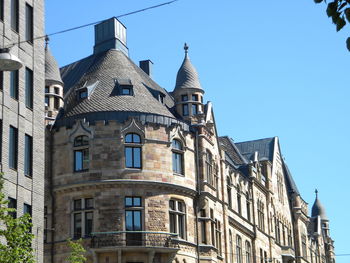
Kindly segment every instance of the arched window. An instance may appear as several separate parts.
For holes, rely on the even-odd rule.
[[[173,172],[179,174],[184,174],[183,157],[183,148],[181,142],[178,140],[174,139],[172,142],[172,158],[173,168]]]
[[[141,169],[142,165],[142,155],[141,138],[138,134],[134,133],[127,133],[125,137],[125,164],[126,168],[134,168]]]
[[[227,177],[227,190],[228,206],[230,208],[232,208],[232,182],[230,177],[228,175]]]
[[[236,235],[236,258],[237,263],[242,263],[242,240],[240,236],[238,235]]]
[[[205,159],[206,165],[206,169],[207,181],[210,185],[214,185],[213,174],[213,166],[212,161],[213,163],[213,158],[211,153],[208,149],[206,152],[206,161]]]
[[[240,215],[242,211],[241,206],[241,190],[239,184],[237,187],[237,210]]]
[[[74,141],[74,171],[77,172],[81,171],[85,171],[89,169],[89,140],[88,136],[82,135],[81,136],[77,136]]]
[[[169,203],[169,222],[170,232],[178,234],[179,238],[186,239],[186,211],[184,202],[179,200],[170,200]]]
[[[246,256],[246,263],[250,263],[252,262],[251,257],[251,246],[249,242],[247,240],[245,244]]]

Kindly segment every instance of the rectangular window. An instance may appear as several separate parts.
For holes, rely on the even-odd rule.
[[[4,0],[0,0],[0,19],[3,20],[4,20]]]
[[[82,217],[81,219],[82,214],[80,213],[75,213],[74,216],[74,239],[78,239],[78,238],[82,237]]]
[[[122,88],[122,95],[131,95],[131,88]]]
[[[183,101],[188,101],[188,95],[183,95],[181,96],[182,100]]]
[[[19,32],[19,0],[11,0],[11,27],[14,31]]]
[[[26,107],[30,108],[31,110],[33,107],[33,71],[28,68],[26,68],[25,71],[25,99]]]
[[[74,152],[74,171],[84,171],[89,169],[89,150],[87,147],[86,149],[76,150]]]
[[[31,43],[33,43],[33,7],[26,3],[26,7],[25,11],[26,21],[25,20],[26,26],[25,24],[26,28],[25,35],[27,41]]]
[[[198,105],[196,104],[192,104],[192,115],[197,115],[198,113]]]
[[[185,205],[182,201],[174,200],[170,200],[169,203],[169,215],[170,223],[169,221],[170,228],[170,232],[173,233],[177,233],[180,238],[185,239],[186,239],[186,232],[185,228],[186,224],[185,220],[186,216]]]
[[[192,101],[198,101],[198,95],[192,95]]]
[[[24,202],[23,210],[23,214],[29,214],[30,218],[32,218],[32,206],[28,204],[25,204]],[[29,232],[32,232],[32,228],[31,227]],[[30,219],[30,222],[32,222],[32,219]]]
[[[301,238],[302,244],[302,255],[306,260],[307,256],[307,250],[306,239],[306,235],[302,234]]]
[[[201,239],[201,243],[203,244],[207,244],[206,231],[206,221],[203,219],[201,220],[200,221],[200,227]],[[203,209],[201,209],[200,212],[200,217],[203,218],[207,217],[206,216],[206,211]]]
[[[89,237],[93,231],[93,198],[86,198],[84,199],[77,199],[73,201],[73,238],[76,239],[83,237]]]
[[[189,115],[189,111],[188,104],[184,104],[182,105],[183,111],[183,116],[188,116]]]
[[[46,86],[45,89],[45,93],[49,93],[50,88],[48,87],[50,86]]]
[[[4,77],[3,71],[0,71],[0,90],[3,90],[4,81],[3,80],[3,75]]]
[[[9,201],[8,204],[8,208],[18,209],[17,208],[17,200],[9,197],[8,200]],[[18,217],[17,216],[17,215],[16,211],[12,211],[14,212],[10,212],[9,215],[10,215],[14,218]]]
[[[28,176],[32,177],[33,163],[33,142],[32,137],[26,134],[25,135],[25,152],[24,169],[25,175]]]
[[[83,89],[81,90],[80,90],[78,94],[79,94],[79,99],[84,99],[88,97],[88,94],[87,89]]]
[[[142,244],[142,233],[139,231],[142,231],[142,212],[140,209],[142,206],[142,202],[140,197],[125,197],[125,230],[128,231],[137,231],[133,233],[126,233],[126,244],[129,246],[137,246]]]
[[[19,82],[19,71],[17,70],[15,71],[11,71],[10,76],[10,96],[15,99],[18,100]]]
[[[54,97],[54,109],[58,110],[59,108],[59,104],[60,98],[58,97]]]
[[[45,96],[45,102],[46,106],[50,107],[49,106],[49,97]]]
[[[125,149],[125,157],[126,167],[129,168],[141,168],[141,148],[139,147],[130,147],[126,146]]]
[[[47,206],[45,206],[44,209],[44,243],[47,243],[48,233],[48,226],[47,211]]]
[[[9,167],[13,169],[17,169],[18,151],[18,131],[16,127],[10,126],[9,137]]]

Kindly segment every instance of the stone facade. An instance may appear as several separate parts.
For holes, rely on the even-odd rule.
[[[44,205],[44,124],[43,120],[44,110],[44,95],[43,90],[45,74],[45,68],[44,44],[43,39],[31,40],[26,33],[26,26],[30,23],[26,18],[26,8],[33,11],[33,37],[44,36],[44,0],[17,1],[18,26],[11,26],[11,20],[13,12],[11,12],[11,3],[16,1],[4,0],[0,24],[1,42],[5,47],[12,46],[10,51],[21,60],[23,65],[18,72],[18,94],[11,93],[11,72],[6,71],[2,72],[2,81],[0,89],[0,111],[2,143],[1,148],[1,170],[4,174],[5,184],[5,193],[17,207],[17,216],[23,215],[24,209],[31,210],[33,226],[32,230],[35,237],[33,245],[36,262],[43,262],[43,237],[44,227],[43,223]],[[10,125],[17,130],[17,141],[13,144],[14,150],[10,158]],[[25,100],[30,96],[26,87],[31,82],[30,78],[25,77],[32,72],[32,105]],[[25,141],[25,136],[31,138],[32,150],[29,154],[29,158],[25,160],[25,147],[30,147]],[[14,156],[13,162],[8,161]]]
[[[124,28],[117,19],[111,19],[96,26],[98,38],[95,46],[99,47],[92,56],[67,66],[61,70],[64,87],[64,105],[54,123],[48,126],[46,136],[46,229],[45,262],[63,263],[70,252],[65,241],[70,238],[82,238],[87,251],[88,262],[113,263],[142,262],[146,263],[170,262],[193,263],[197,262],[262,263],[269,262],[280,263],[284,262],[334,263],[333,242],[329,234],[329,223],[319,203],[315,203],[312,216],[308,216],[307,205],[302,199],[283,159],[277,137],[242,143],[235,143],[227,137],[218,137],[212,104],[203,102],[204,91],[200,85],[197,72],[189,60],[187,44],[185,48],[186,55],[177,76],[175,90],[170,94],[162,89],[127,57],[127,47],[119,39],[115,29],[103,36],[110,28]]]

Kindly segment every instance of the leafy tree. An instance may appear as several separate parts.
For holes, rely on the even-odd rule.
[[[33,263],[35,262],[33,254],[32,242],[34,235],[31,234],[31,228],[32,226],[30,214],[26,214],[18,218],[14,218],[12,214],[16,212],[16,209],[12,208],[8,208],[8,201],[3,191],[4,180],[1,173],[0,176],[0,238],[3,240],[0,243],[0,263]]]
[[[68,242],[69,247],[71,248],[71,252],[69,257],[68,258],[68,262],[73,263],[83,263],[87,260],[84,254],[86,251],[83,246],[82,243],[82,239],[79,239],[79,240],[75,242],[69,239]]]
[[[350,0],[331,0],[327,5],[327,7],[326,12],[328,17],[331,17],[332,21],[336,26],[336,30],[339,31],[348,23],[350,23]],[[350,37],[348,37],[346,41],[347,48],[350,52]],[[314,0],[314,2],[318,4],[319,3],[325,2],[326,4],[326,0]]]

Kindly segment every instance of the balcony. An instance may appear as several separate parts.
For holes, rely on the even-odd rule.
[[[118,231],[116,232],[98,232],[92,234],[91,244],[91,248],[97,249],[102,248],[112,248],[110,247],[119,248],[154,248],[175,249],[179,249],[178,243],[174,241],[177,237],[177,234],[162,232],[136,231]]]

